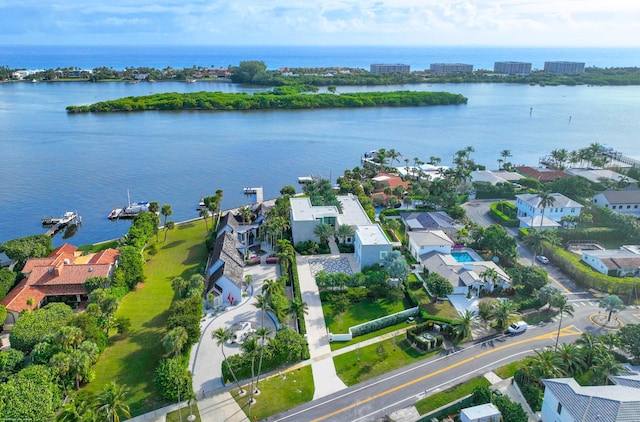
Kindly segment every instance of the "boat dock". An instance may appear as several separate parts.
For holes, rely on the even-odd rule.
[[[69,225],[76,225],[81,224],[82,219],[77,212],[66,212],[63,216],[59,218],[49,217],[42,218],[41,222],[44,227],[50,227],[45,234],[47,236],[52,236],[60,230],[65,227]]]
[[[257,203],[261,203],[264,201],[263,194],[263,188],[261,187],[244,187],[243,191],[245,195],[255,195],[256,197],[255,202]]]
[[[602,149],[601,154],[615,161],[632,166],[640,166],[640,160],[633,159],[624,155],[620,152],[612,149]]]

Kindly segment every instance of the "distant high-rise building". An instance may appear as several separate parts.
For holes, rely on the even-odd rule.
[[[524,62],[505,61],[501,62],[494,62],[494,72],[496,73],[512,75],[530,75],[531,71],[532,64]]]
[[[544,62],[544,71],[546,72],[558,74],[579,74],[584,73],[585,63],[583,62],[554,61],[553,61],[549,62]]]
[[[402,73],[410,73],[410,65],[404,64],[370,64],[370,72],[373,73],[379,74]]]
[[[430,65],[430,71],[434,73],[442,74],[459,73],[469,73],[473,72],[473,65],[468,64],[456,63],[435,63]]]

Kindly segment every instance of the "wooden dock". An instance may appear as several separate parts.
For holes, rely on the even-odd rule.
[[[81,224],[81,218],[77,212],[66,212],[62,217],[58,218],[50,217],[41,219],[42,225],[49,228],[45,234],[47,236],[52,236],[60,230],[65,227],[69,225],[76,225]]]
[[[640,160],[633,159],[624,155],[620,152],[612,149],[605,149],[601,151],[601,154],[615,161],[632,166],[640,166]]]
[[[261,187],[244,187],[243,191],[245,195],[255,195],[256,197],[255,202],[257,203],[261,203],[264,201],[263,194],[263,188]]]

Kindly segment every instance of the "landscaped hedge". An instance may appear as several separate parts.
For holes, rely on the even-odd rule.
[[[516,206],[508,202],[498,202],[490,205],[491,215],[498,221],[505,226],[510,227],[519,227],[519,221],[516,217]]]
[[[577,240],[592,240],[601,242],[616,241],[620,239],[625,239],[627,234],[617,229],[608,227],[591,227],[593,228],[581,229],[559,229],[557,233],[564,241]]]
[[[543,253],[570,278],[577,282],[579,285],[594,289],[611,294],[636,297],[638,286],[636,286],[638,279],[633,277],[613,277],[602,274],[594,270],[586,264],[581,261],[580,258],[571,253],[544,241],[543,246]]]
[[[352,327],[350,327],[350,331],[354,337],[360,336],[375,331],[394,325],[403,321],[409,316],[418,312],[417,308],[414,313],[406,312],[411,310],[406,310],[371,321]]]

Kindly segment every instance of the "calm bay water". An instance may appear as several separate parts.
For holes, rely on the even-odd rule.
[[[412,89],[461,93],[469,98],[468,105],[422,108],[388,108],[339,110],[234,112],[163,112],[67,115],[64,107],[126,96],[172,91],[181,92],[205,90],[231,92],[256,90],[222,82],[188,84],[161,82],[131,85],[122,83],[85,84],[67,83],[9,83],[0,85],[0,241],[42,232],[39,218],[77,209],[85,224],[69,242],[80,245],[122,236],[130,225],[127,221],[111,222],[105,218],[113,207],[126,205],[128,188],[132,201],[153,200],[172,205],[174,222],[197,217],[195,207],[200,197],[224,189],[223,209],[252,202],[241,193],[244,186],[263,186],[266,198],[277,196],[282,185],[297,185],[297,177],[312,174],[334,179],[346,169],[356,167],[363,152],[380,148],[395,148],[408,159],[438,156],[448,165],[456,151],[471,144],[475,149],[474,160],[495,169],[502,149],[512,150],[512,163],[535,165],[541,156],[556,148],[578,149],[597,141],[640,159],[637,135],[640,131],[640,87],[546,87],[491,84],[375,87],[341,87],[339,91]],[[59,235],[53,240],[56,245],[66,241]]]

